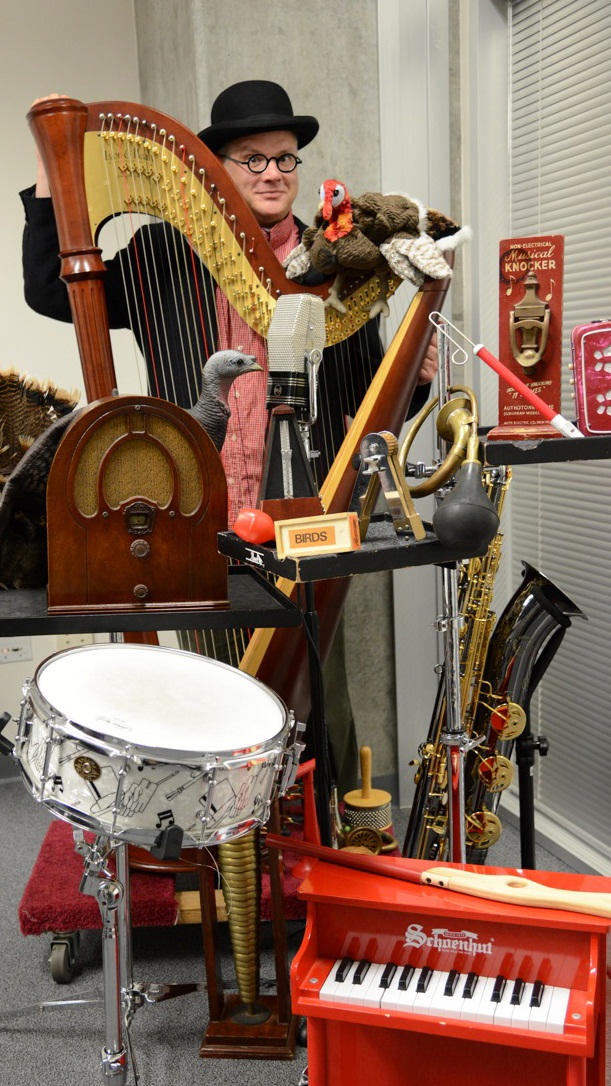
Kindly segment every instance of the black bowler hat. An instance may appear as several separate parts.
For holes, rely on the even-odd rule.
[[[298,148],[305,146],[316,136],[319,126],[318,121],[313,116],[294,116],[290,97],[281,86],[273,82],[262,80],[248,80],[233,85],[222,92],[214,101],[211,112],[211,125],[198,133],[199,138],[212,150],[216,151],[226,143],[251,133],[286,130],[294,132],[298,140]]]

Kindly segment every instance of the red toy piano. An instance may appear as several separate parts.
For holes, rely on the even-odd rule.
[[[510,905],[358,871],[318,861],[303,881],[300,892],[307,902],[308,916],[304,940],[291,966],[293,1012],[307,1016],[309,1086],[498,1086],[605,1086],[605,1014],[606,940],[610,919],[561,910]],[[536,871],[536,880],[565,890],[609,891],[609,879]],[[507,874],[499,868],[470,868],[493,874]],[[411,867],[431,867],[424,861],[411,861]]]

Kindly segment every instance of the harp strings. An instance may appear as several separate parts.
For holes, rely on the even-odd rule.
[[[168,189],[176,186],[173,137],[151,124],[145,141],[139,134],[139,119],[102,117],[101,146],[115,147],[118,161],[115,169],[112,153],[104,156],[106,182],[112,208],[124,208],[123,214],[113,216],[115,246],[128,308],[128,322],[148,362],[148,393],[178,402],[187,399],[191,405],[199,395],[202,367],[215,345],[208,342],[207,328],[215,324],[209,298],[202,289],[196,266],[197,257],[188,243],[195,214],[201,211],[185,193],[187,176],[186,164],[179,182],[186,225],[184,235],[174,228],[153,231],[146,223],[157,219],[152,210],[166,206]],[[167,327],[165,306],[161,304],[162,293],[171,298],[176,318],[171,330]],[[155,170],[144,164],[137,158],[144,142],[154,158]],[[160,282],[159,257],[163,258],[164,283]],[[182,369],[182,381],[177,381],[178,367]],[[172,365],[163,365],[163,359],[172,359]],[[179,389],[187,387],[186,397]]]

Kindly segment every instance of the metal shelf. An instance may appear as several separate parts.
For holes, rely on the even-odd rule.
[[[0,593],[0,637],[13,637],[19,635],[39,636],[48,634],[89,633],[199,629],[221,629],[271,627],[296,627],[302,624],[301,610],[255,571],[245,566],[230,566],[228,582],[229,608],[214,610],[190,609],[186,607],[174,610],[119,612],[89,612],[81,614],[48,614],[46,589],[11,589]]]

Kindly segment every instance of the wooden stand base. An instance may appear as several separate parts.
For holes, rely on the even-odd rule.
[[[276,980],[276,994],[267,996],[256,995],[256,1009],[263,1011],[263,1021],[258,1014],[249,1019],[245,1014],[243,1001],[238,994],[226,995],[224,991],[219,946],[219,916],[214,871],[211,867],[200,867],[198,872],[205,968],[208,994],[209,1019],[199,1051],[201,1057],[232,1058],[293,1059],[294,1054],[298,1021],[291,1012],[288,955],[281,866],[278,850],[270,850],[266,858],[266,866],[269,875],[272,905],[272,926]],[[278,832],[280,828],[278,801],[272,805],[272,812],[268,825],[271,832]]]
[[[276,996],[258,996],[257,1004],[270,1010],[269,1016],[264,1023],[251,1025],[241,1019],[238,1023],[232,1016],[239,1013],[241,1008],[241,1000],[237,995],[225,997],[222,1018],[210,1022],[206,1030],[199,1051],[200,1057],[230,1058],[285,1059],[289,1060],[294,1058],[297,1027],[299,1019],[289,1012],[287,1021],[280,1020],[287,1015],[278,1010],[278,1000]]]

